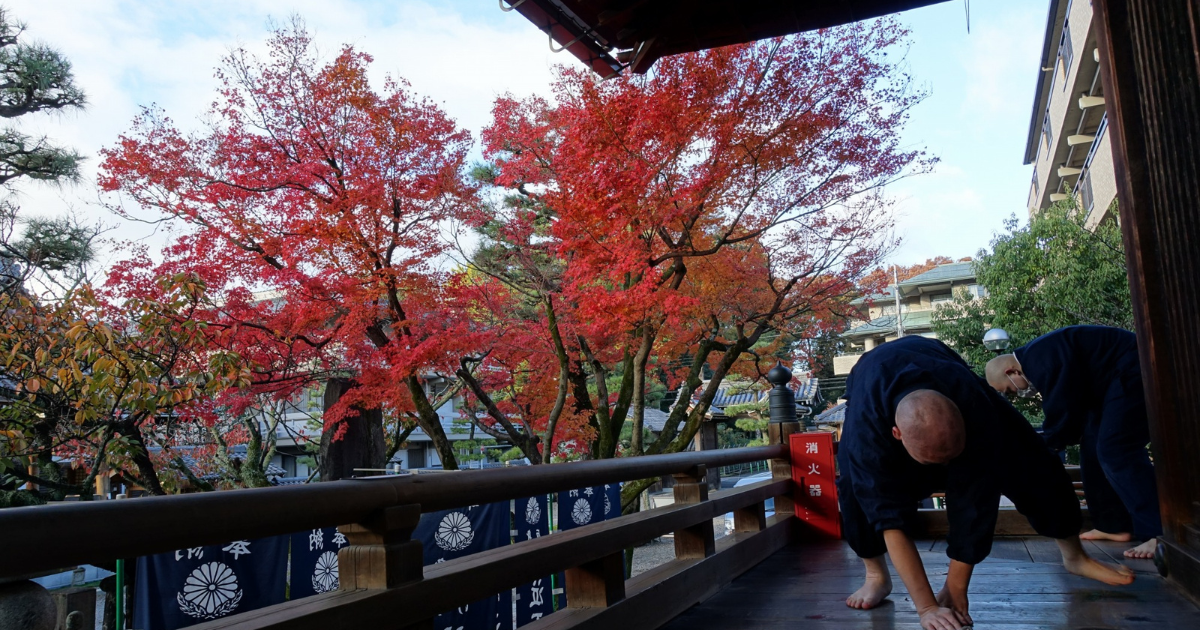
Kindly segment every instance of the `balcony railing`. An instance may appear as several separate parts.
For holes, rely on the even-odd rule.
[[[181,549],[338,525],[351,543],[339,553],[342,589],[196,625],[197,630],[229,629],[426,628],[434,616],[559,571],[566,571],[567,608],[526,627],[569,627],[583,624],[618,625],[633,617],[648,628],[663,623],[717,590],[788,542],[793,515],[786,435],[799,426],[771,424],[772,446],[695,452],[422,476],[378,477],[296,486],[7,509],[0,511],[0,582],[46,573],[60,567],[100,563]],[[676,477],[675,504],[423,567],[420,543],[409,539],[421,513],[671,474]],[[626,582],[621,567],[625,549],[674,532],[677,559]],[[708,495],[706,469],[771,460],[774,480]],[[730,511],[735,514],[734,533],[716,541],[712,519]],[[776,497],[776,515],[766,519],[764,503]]]
[[[1097,151],[1106,133],[1107,127],[1107,115],[1105,111],[1095,133],[1095,137],[1091,144],[1075,186],[1072,192],[1074,196],[1083,198],[1085,217],[1093,211],[1090,187],[1090,170]]]

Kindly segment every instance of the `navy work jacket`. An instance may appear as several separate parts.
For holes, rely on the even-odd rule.
[[[900,529],[909,531],[916,515],[918,501],[939,488],[946,491],[949,528],[947,553],[953,558],[982,560],[990,551],[1006,467],[1020,464],[1020,453],[1012,453],[1009,445],[1029,441],[1012,438],[1019,432],[1033,433],[1033,429],[1019,413],[968,366],[959,355],[940,341],[912,335],[884,344],[862,356],[847,379],[847,412],[838,454],[842,475],[848,475],[855,498],[875,530]],[[921,465],[912,458],[892,433],[897,405],[904,396],[917,389],[932,389],[946,396],[958,406],[966,425],[966,445],[963,453],[946,465]]]
[[[1015,355],[1025,375],[1041,395],[1044,416],[1043,435],[1048,446],[1055,450],[1080,443],[1087,422],[1097,421],[1105,405],[1113,402],[1112,397],[1129,397],[1134,404],[1144,404],[1144,398],[1136,338],[1133,333],[1123,329],[1101,326],[1072,326],[1050,332],[1015,350]]]

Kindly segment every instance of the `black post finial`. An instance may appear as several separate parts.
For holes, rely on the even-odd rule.
[[[774,385],[769,394],[769,405],[770,423],[797,422],[795,399],[793,393],[787,386],[792,378],[792,372],[780,363],[767,373],[767,380]]]

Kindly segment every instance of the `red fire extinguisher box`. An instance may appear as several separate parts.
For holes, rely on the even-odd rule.
[[[819,536],[837,539],[842,536],[836,484],[834,434],[826,432],[793,433],[790,437],[790,455],[793,480],[796,486],[795,512],[798,518],[809,526],[810,530]]]

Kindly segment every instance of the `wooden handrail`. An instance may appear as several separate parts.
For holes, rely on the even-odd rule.
[[[709,500],[698,503],[668,506],[486,551],[427,567],[423,579],[388,589],[345,591],[315,596],[193,626],[194,630],[323,630],[334,627],[378,628],[396,624],[398,610],[407,621],[431,618],[441,612],[473,603],[496,593],[642,543],[648,540],[716,517],[790,491],[791,481],[782,480],[762,482],[734,490],[714,493]]]
[[[711,468],[757,460],[786,457],[786,446],[770,446],[471,471],[440,475],[389,476],[277,488],[238,490],[119,501],[78,502],[0,510],[0,577],[0,581],[81,564],[91,564],[200,546],[359,522],[386,507],[416,504],[428,511],[523,498],[528,496],[684,472],[701,465]]]

